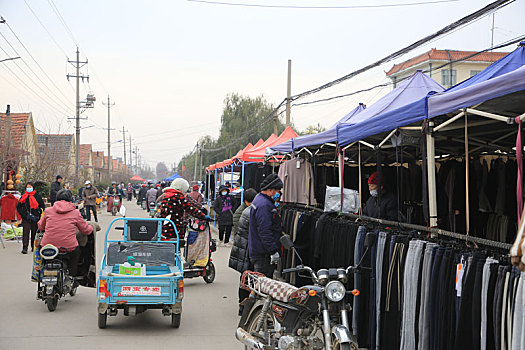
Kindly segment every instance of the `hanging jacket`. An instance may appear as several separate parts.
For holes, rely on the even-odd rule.
[[[36,200],[38,204],[38,208],[32,209],[30,206],[30,200],[29,198],[24,202],[19,201],[16,208],[18,213],[23,220],[28,221],[33,221],[37,222],[40,218],[42,213],[46,208],[42,198],[36,191],[33,196]],[[32,214],[33,218],[28,215]]]
[[[252,209],[250,213],[249,238],[249,254],[251,259],[269,256],[280,251],[281,244],[279,240],[282,234],[282,229],[280,217],[275,206],[274,202],[270,197],[263,193],[258,193],[252,204]]]
[[[238,221],[238,228],[235,235],[230,255],[229,262],[229,267],[241,273],[245,271],[250,269],[250,263],[248,246],[248,242],[249,228],[251,207],[245,207]]]
[[[80,213],[71,202],[63,201],[58,201],[51,207],[46,209],[42,218],[38,223],[38,227],[40,231],[44,231],[44,235],[40,244],[43,246],[47,244],[51,244],[58,248],[64,248],[71,252],[79,245],[76,237],[77,228],[83,234],[88,235],[93,232],[93,227],[88,224],[82,217]]]

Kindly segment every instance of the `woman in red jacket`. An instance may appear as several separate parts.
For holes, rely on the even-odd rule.
[[[52,207],[46,209],[42,218],[38,223],[38,227],[44,234],[40,245],[52,244],[63,252],[68,252],[63,260],[67,263],[68,269],[71,276],[76,276],[78,262],[80,255],[80,250],[78,247],[78,242],[76,236],[77,229],[83,234],[88,235],[93,232],[93,227],[83,220],[79,210],[72,204],[72,195],[69,190],[63,189],[57,193],[56,201]]]
[[[34,242],[37,230],[37,223],[40,219],[41,215],[45,208],[45,205],[41,196],[36,191],[34,188],[33,183],[27,181],[25,188],[25,192],[21,197],[17,207],[17,211],[22,219],[23,235],[23,243],[22,254],[27,254],[29,243],[31,244],[31,249],[34,250]]]

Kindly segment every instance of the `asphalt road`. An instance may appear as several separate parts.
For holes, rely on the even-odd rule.
[[[36,284],[30,281],[32,258],[31,254],[21,255],[21,243],[6,241],[6,249],[0,249],[0,349],[133,349],[164,349],[168,348],[187,349],[240,349],[244,348],[235,340],[234,334],[238,320],[237,293],[239,274],[227,267],[230,248],[218,247],[213,256],[217,274],[214,284],[206,284],[202,278],[186,279],[181,327],[177,329],[170,328],[170,317],[163,317],[160,310],[150,310],[136,316],[124,317],[120,311],[117,317],[108,317],[108,327],[103,330],[97,328],[97,302],[95,289],[80,287],[76,296],[60,299],[56,312],[50,313],[43,302],[36,299]],[[99,222],[102,228],[97,234],[97,262],[100,262],[105,232],[112,217],[104,212],[99,217]],[[128,217],[145,217],[146,213],[132,202],[125,202]],[[120,232],[112,231],[110,235],[117,239]]]

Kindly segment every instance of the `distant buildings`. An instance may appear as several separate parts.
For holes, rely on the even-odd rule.
[[[417,70],[421,70],[446,88],[450,87],[475,75],[487,67],[507,54],[506,52],[485,52],[463,60],[463,59],[477,53],[473,51],[439,50],[434,48],[425,53],[393,66],[386,74],[394,83],[395,88],[397,83],[414,74]]]

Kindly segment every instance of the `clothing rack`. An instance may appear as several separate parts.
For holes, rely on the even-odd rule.
[[[338,215],[370,222],[373,222],[388,226],[404,228],[412,230],[424,231],[426,232],[435,234],[460,240],[466,240],[485,246],[508,250],[510,250],[512,244],[494,241],[478,237],[466,236],[465,234],[461,234],[436,228],[431,228],[419,225],[405,223],[386,220],[360,215],[345,213],[340,213]],[[294,208],[298,208],[324,213],[324,210],[314,207],[296,203],[294,204],[283,204],[283,206]]]
[[[19,191],[15,190],[3,190],[0,196],[0,198],[3,197],[8,194],[20,194]],[[9,224],[15,234],[15,238],[17,242],[21,242],[21,238],[20,237],[16,235],[14,227],[12,223]],[[5,249],[5,244],[2,236],[0,234],[0,241],[4,249]]]

